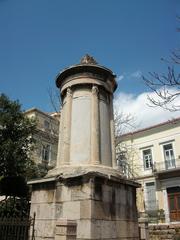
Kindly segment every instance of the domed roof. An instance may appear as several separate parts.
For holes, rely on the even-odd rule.
[[[116,76],[111,70],[103,66],[99,65],[95,59],[91,56],[88,54],[85,55],[85,56],[81,58],[80,63],[77,64],[64,69],[64,70],[59,73],[56,78],[56,86],[60,89],[62,85],[64,80],[69,77],[76,74],[80,74],[89,73],[98,74],[104,76],[106,80],[108,78],[113,80],[111,81],[115,81],[114,79]],[[115,84],[115,89],[117,86],[116,81]]]

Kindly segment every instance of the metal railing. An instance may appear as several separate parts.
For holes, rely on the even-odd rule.
[[[17,218],[13,217],[9,218],[0,218],[0,240],[28,240],[30,226],[32,226],[32,235],[31,240],[34,240],[34,227],[35,219],[35,215],[34,213],[34,217],[29,219],[30,218]]]
[[[162,162],[156,162],[153,166],[153,171],[160,172],[160,171],[164,171],[176,169],[180,169],[180,159],[178,158],[179,159],[174,159],[167,161],[166,160]]]

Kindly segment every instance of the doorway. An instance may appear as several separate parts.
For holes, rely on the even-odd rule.
[[[180,187],[170,187],[172,188],[167,188],[168,199],[169,209],[170,220],[171,222],[176,221],[180,221]]]

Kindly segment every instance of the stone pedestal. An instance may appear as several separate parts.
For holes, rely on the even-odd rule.
[[[36,211],[36,222],[35,226],[36,234],[36,240],[46,239],[49,240],[76,239],[83,240],[96,239],[108,240],[112,239],[116,240],[121,239],[138,239],[138,227],[136,203],[136,189],[137,185],[133,182],[120,178],[118,172],[109,168],[102,168],[102,170],[94,168],[73,168],[69,167],[69,169],[64,168],[58,177],[52,177],[34,182],[32,186],[33,190],[31,206],[31,214]],[[66,175],[62,173],[66,171]],[[68,226],[70,230],[68,232]]]

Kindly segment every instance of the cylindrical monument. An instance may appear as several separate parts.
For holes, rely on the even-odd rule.
[[[108,69],[97,64],[97,63],[93,58],[88,55],[84,56],[79,64],[70,67],[61,72],[56,79],[56,85],[60,90],[62,102],[61,119],[59,135],[59,142],[57,162],[57,168],[61,168],[62,165],[102,165],[110,167],[116,167],[114,140],[113,106],[112,100],[113,98],[113,93],[117,86],[115,79],[115,75]]]
[[[111,70],[99,65],[91,56],[85,55],[79,64],[70,67],[62,71],[56,78],[56,84],[60,91],[62,102],[57,163],[56,167],[47,173],[49,174],[43,179],[32,181],[31,214],[36,213],[36,220],[35,227],[37,235],[35,239],[60,240],[68,239],[87,240],[101,240],[138,239],[138,227],[136,203],[136,188],[138,184],[123,177],[121,173],[116,167],[114,131],[113,110],[113,93],[117,86],[114,75]]]

